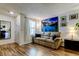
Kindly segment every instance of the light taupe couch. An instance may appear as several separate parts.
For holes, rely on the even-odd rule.
[[[55,40],[43,38],[36,38],[34,39],[34,43],[35,43],[45,46],[55,49],[58,49],[60,47],[62,40],[60,37],[56,37],[58,38],[55,38]]]

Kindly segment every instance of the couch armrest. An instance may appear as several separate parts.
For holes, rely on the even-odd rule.
[[[60,47],[62,40],[61,38],[55,38],[54,45],[55,49],[58,49]]]

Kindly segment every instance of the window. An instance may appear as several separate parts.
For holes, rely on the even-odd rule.
[[[30,28],[30,35],[35,35],[35,25],[36,25],[35,21],[31,20],[29,20]]]

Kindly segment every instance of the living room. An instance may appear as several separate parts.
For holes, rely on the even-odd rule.
[[[79,55],[79,37],[78,39],[79,31],[79,4],[71,3],[47,3],[49,4],[45,3],[46,4],[42,3],[37,4],[33,3],[28,3],[30,4],[24,3],[26,4],[20,3],[21,4],[16,3],[12,4],[14,3],[8,4],[10,3],[2,3],[4,4],[0,4],[0,50],[1,54],[0,55],[3,56],[20,56],[18,55],[23,56],[75,56]]]

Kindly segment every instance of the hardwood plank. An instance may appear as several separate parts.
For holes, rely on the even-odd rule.
[[[61,47],[57,50],[51,49],[53,48],[49,48],[36,44],[34,44],[30,43],[32,44],[28,44],[20,46],[18,44],[14,43],[12,44],[0,45],[0,56],[79,56],[79,52],[77,51],[75,51],[63,48],[64,47]]]

